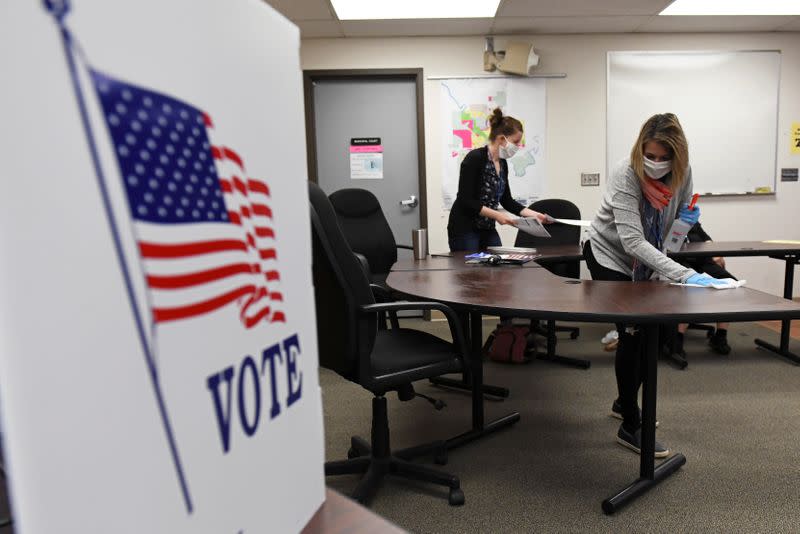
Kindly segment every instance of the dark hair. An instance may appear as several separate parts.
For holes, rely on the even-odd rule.
[[[509,116],[504,116],[502,110],[499,108],[495,108],[488,120],[490,127],[489,141],[494,141],[498,135],[511,136],[518,132],[523,132],[523,127],[521,121]]]

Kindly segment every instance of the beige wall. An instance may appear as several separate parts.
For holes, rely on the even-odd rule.
[[[529,37],[541,58],[539,72],[564,72],[567,78],[547,80],[547,104],[546,159],[548,196],[568,198],[579,206],[584,218],[591,218],[599,204],[605,182],[606,52],[610,50],[670,50],[777,49],[783,51],[779,110],[778,167],[800,167],[800,156],[789,154],[789,129],[792,121],[800,122],[800,33],[729,34],[637,34],[547,35]],[[423,68],[425,76],[482,74],[482,54],[484,41],[483,37],[458,37],[454,38],[312,39],[302,41],[301,58],[303,69],[390,68]],[[778,183],[776,196],[766,198],[702,198],[702,220],[706,229],[717,240],[800,239],[800,182]],[[441,207],[440,120],[438,81],[425,79],[425,113],[426,163],[430,248],[432,252],[447,251],[446,225],[448,215]],[[728,260],[730,270],[755,288],[782,295],[784,263],[764,258],[733,258]],[[601,187],[580,187],[580,172],[601,172]],[[725,148],[724,132],[720,132],[719,158],[736,158],[736,153]],[[513,244],[514,234],[503,227],[501,234],[504,244]],[[495,38],[496,49],[502,49],[506,39]],[[795,273],[795,288],[800,284],[800,274]]]

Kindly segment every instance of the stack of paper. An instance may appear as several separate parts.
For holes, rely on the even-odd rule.
[[[489,251],[498,254],[508,253],[509,254],[537,254],[537,248],[519,247],[491,246],[486,248]]]
[[[479,253],[470,254],[465,256],[465,263],[469,264],[484,263],[490,263],[490,258],[495,258],[497,264],[516,264],[518,265],[526,263],[538,257],[540,255],[520,254],[494,254],[483,252],[477,252]]]

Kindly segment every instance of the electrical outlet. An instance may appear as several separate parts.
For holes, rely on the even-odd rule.
[[[581,186],[599,186],[600,178],[600,173],[581,173]]]

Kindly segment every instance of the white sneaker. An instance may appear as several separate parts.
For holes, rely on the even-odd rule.
[[[602,344],[606,345],[612,341],[614,340],[618,340],[619,335],[617,331],[618,330],[613,330],[605,334],[601,340]]]

